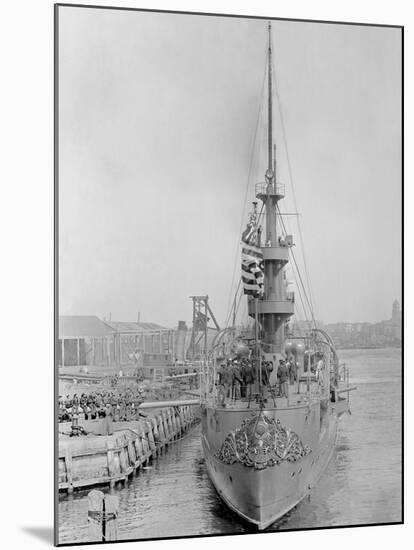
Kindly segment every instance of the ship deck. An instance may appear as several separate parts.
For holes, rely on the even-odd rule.
[[[263,408],[267,410],[284,410],[288,409],[301,408],[309,405],[309,400],[300,396],[287,399],[278,397],[274,399],[270,399],[264,402],[264,407],[259,403],[253,400],[249,403],[247,400],[235,400],[227,402],[228,403],[219,404],[213,399],[207,401],[206,405],[222,410],[223,412],[236,410],[241,412],[244,411],[250,411],[259,410]]]
[[[259,394],[255,392],[250,400],[246,397],[232,398],[227,397],[222,403],[218,403],[214,395],[210,395],[206,401],[206,405],[221,409],[224,411],[229,410],[254,410],[264,408],[268,410],[276,409],[283,410],[303,407],[322,399],[327,399],[329,395],[323,395],[315,381],[312,380],[310,393],[307,389],[304,379],[299,384],[289,386],[289,394],[288,398],[277,395],[275,387],[265,388],[264,401],[258,400]]]

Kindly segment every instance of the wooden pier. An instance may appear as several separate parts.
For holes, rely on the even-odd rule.
[[[58,483],[60,491],[72,492],[76,489],[108,484],[113,488],[117,482],[126,481],[134,472],[162,453],[174,442],[181,438],[199,419],[191,405],[182,405],[173,407],[164,408],[157,414],[138,421],[114,423],[114,434],[103,436],[96,435],[80,437],[68,437],[59,441]]]

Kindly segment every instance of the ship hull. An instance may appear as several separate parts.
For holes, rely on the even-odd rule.
[[[203,423],[202,443],[208,474],[218,494],[228,507],[246,521],[254,525],[260,530],[266,529],[299,503],[316,483],[331,458],[335,445],[338,417],[333,407],[328,407],[328,411],[322,411],[322,418],[319,403],[311,409],[303,408],[282,411],[266,410],[261,412],[266,416],[289,426],[295,426],[298,437],[307,443],[310,453],[294,461],[288,460],[260,469],[237,462],[230,464],[223,462],[218,455],[218,442],[227,430],[230,423],[236,424],[246,418],[246,413],[231,414],[213,409],[205,411],[206,420],[213,415],[219,421],[212,427],[208,421]],[[219,429],[221,424],[225,425],[223,432]]]

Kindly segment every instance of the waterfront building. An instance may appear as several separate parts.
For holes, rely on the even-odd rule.
[[[400,347],[402,338],[402,319],[399,301],[395,300],[392,306],[392,313],[390,319],[376,323],[361,322],[357,323],[346,323],[342,322],[329,324],[325,325],[326,330],[330,333],[337,347],[348,348],[369,348],[392,347]]]
[[[59,316],[58,355],[58,365],[62,367],[81,366],[119,367],[135,365],[142,366],[146,364],[164,364],[171,363],[174,352],[176,331],[154,323],[144,323],[105,321],[100,320],[97,316],[83,315]]]
[[[115,331],[96,316],[90,315],[59,316],[57,361],[59,367],[66,367],[94,365],[107,366],[115,363]]]

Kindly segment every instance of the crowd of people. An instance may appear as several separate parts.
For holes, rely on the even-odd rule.
[[[129,388],[121,391],[101,389],[89,393],[75,394],[71,397],[69,395],[63,396],[59,395],[59,409],[58,416],[59,422],[71,421],[74,417],[78,418],[82,417],[86,420],[92,420],[109,416],[115,421],[123,421],[138,420],[140,416],[147,416],[138,409],[140,404],[144,401],[142,388],[133,389]]]
[[[243,397],[251,397],[253,385],[256,379],[255,365],[253,360],[251,360],[244,358],[240,359],[234,358],[233,360],[227,359],[227,361],[221,364],[217,371],[218,377],[217,383],[224,388],[224,398],[237,399]]]
[[[258,357],[235,357],[224,361],[218,366],[216,384],[219,388],[219,394],[223,400],[251,399],[258,390],[259,382],[259,371],[261,371],[261,385],[264,390],[274,397],[289,397],[289,387],[295,384],[298,380],[298,366],[294,355],[279,360],[278,368],[271,381],[271,376],[274,371],[274,366],[272,361],[261,358],[261,368],[258,369]],[[140,384],[128,387],[118,387],[119,378],[117,374],[111,381],[110,388],[98,389],[69,396],[59,395],[59,410],[58,414],[59,422],[71,421],[75,418],[82,418],[89,420],[110,417],[114,421],[123,421],[138,420],[140,416],[147,416],[139,410],[139,406],[144,400],[144,389]],[[324,367],[323,354],[316,354],[315,359],[311,363],[311,371],[315,376],[317,380],[322,379],[322,374]],[[189,376],[190,389],[198,386],[198,376]]]
[[[258,377],[257,359],[244,357],[240,358],[228,359],[219,366],[218,371],[217,385],[224,389],[224,399],[251,399],[254,391],[255,382],[259,382]],[[261,385],[265,388],[271,388],[275,395],[288,397],[288,386],[294,384],[297,380],[297,376],[298,370],[296,361],[293,355],[286,358],[280,359],[276,375],[277,382],[271,386],[271,374],[274,369],[273,361],[268,361],[263,357],[261,360]]]

